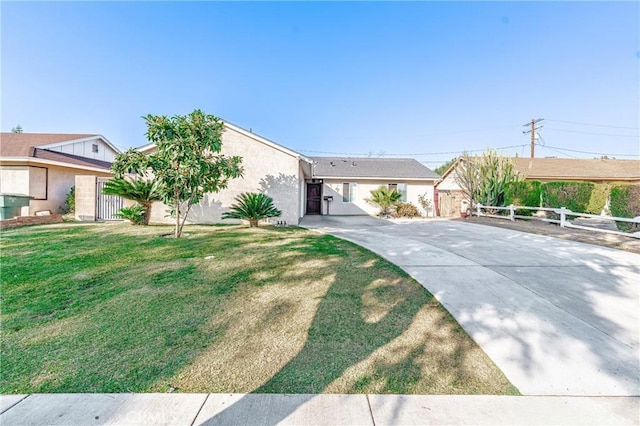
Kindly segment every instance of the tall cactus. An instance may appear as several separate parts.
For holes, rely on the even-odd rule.
[[[512,182],[520,181],[521,177],[515,169],[514,165],[510,158],[504,156],[489,149],[480,156],[469,156],[465,153],[462,158],[463,170],[458,174],[456,179],[471,204],[479,203],[485,205],[496,206],[500,206],[504,205],[506,187]]]

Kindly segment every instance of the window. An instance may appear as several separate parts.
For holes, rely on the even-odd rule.
[[[407,184],[403,183],[400,183],[396,184],[388,184],[389,190],[394,190],[400,193],[401,195],[400,201],[403,202],[407,202]]]
[[[93,153],[97,153],[99,152],[99,148],[98,144],[92,144],[92,151]]]
[[[355,183],[343,183],[343,202],[354,202],[356,197],[356,192],[357,184]]]

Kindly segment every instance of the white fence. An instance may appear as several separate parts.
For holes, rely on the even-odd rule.
[[[570,228],[583,229],[627,236],[635,238],[640,238],[640,232],[629,233],[580,225],[572,223],[569,217],[590,218],[596,218],[605,221],[610,221],[613,225],[616,222],[623,222],[640,224],[640,216],[633,219],[573,212],[565,207],[557,208],[547,208],[511,205],[505,207],[493,206],[487,206],[478,204],[472,213],[479,217],[489,217],[513,221],[517,218],[522,219],[544,221],[558,224],[562,227]],[[535,215],[531,216],[517,215],[515,210],[533,210],[539,212],[551,212],[559,215],[559,219],[554,219]],[[497,211],[508,211],[510,215],[503,215],[493,214]]]

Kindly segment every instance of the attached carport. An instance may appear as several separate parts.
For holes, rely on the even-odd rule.
[[[303,226],[350,240],[377,253],[407,271],[440,301],[524,395],[640,396],[640,294],[640,255],[603,247],[499,228],[447,220],[422,220],[399,223],[368,217],[307,217],[301,222]]]

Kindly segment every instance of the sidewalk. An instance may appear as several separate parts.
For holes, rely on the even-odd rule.
[[[497,425],[640,425],[640,397],[588,397],[474,396],[339,395],[333,394],[305,395],[254,394],[35,394],[31,395],[0,395],[0,425],[64,425],[68,426],[103,425],[303,425],[450,425],[454,424]]]

